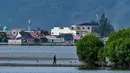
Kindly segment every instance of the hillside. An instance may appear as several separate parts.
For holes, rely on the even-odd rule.
[[[88,22],[93,19],[94,20],[96,20],[96,13],[98,10],[99,14],[100,14],[104,12],[108,15],[107,16],[111,22],[117,29],[120,28],[129,27],[130,20],[129,22],[130,16],[130,0],[0,0],[0,24],[5,25],[9,28],[26,28],[27,30],[28,22],[27,24],[29,16],[31,17],[32,25],[31,27],[33,28],[40,27],[44,29],[49,29],[53,27],[54,26],[68,26],[72,24],[76,24],[81,23]]]

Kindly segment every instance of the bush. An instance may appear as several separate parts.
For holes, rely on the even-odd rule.
[[[122,68],[126,67],[124,68],[130,67],[130,37],[129,39],[130,35],[130,29],[129,28],[127,29],[119,30],[119,31],[111,33],[109,36],[109,38],[107,42],[107,51],[108,49],[107,53],[109,61],[115,65],[117,67],[124,67]]]
[[[100,48],[104,47],[104,45],[102,41],[97,37],[96,36],[91,34],[92,35],[87,35],[82,38],[77,44],[76,47],[77,49],[77,53],[78,57],[81,62],[85,63],[86,66],[91,66],[91,67],[95,65],[95,63],[96,65],[99,60],[98,57],[98,52]]]

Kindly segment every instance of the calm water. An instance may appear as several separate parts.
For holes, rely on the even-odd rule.
[[[46,57],[51,58],[56,54],[58,58],[77,58],[76,51],[76,47],[72,46],[0,46],[0,56],[4,56],[9,57],[7,56],[12,57],[21,57],[19,56],[25,57],[23,56],[30,57]]]
[[[58,58],[77,58],[76,51],[76,47],[72,46],[0,46],[0,57],[41,57],[52,58],[56,53],[57,57]],[[79,70],[78,68],[72,67],[0,67],[0,73],[130,73],[130,71],[128,70],[123,70],[125,71],[121,70]],[[0,60],[0,63],[17,63],[34,64],[42,64],[40,63],[45,64],[43,63],[47,64],[51,64],[50,63],[52,64],[52,60],[39,60],[39,62],[38,62],[35,60]],[[80,64],[80,62],[78,60],[58,60],[58,63],[69,64],[70,64],[70,61],[72,61],[72,64]],[[76,61],[76,63],[74,62]]]
[[[75,58],[77,59],[76,51],[76,47],[74,46],[0,46],[0,57],[35,57],[44,58],[48,58],[52,59],[54,55],[56,55],[58,59],[59,58]],[[38,60],[38,63],[37,60],[0,60],[0,63],[18,63],[33,64],[52,64],[52,60]],[[71,64],[79,64],[81,63],[77,60],[59,60],[56,62],[59,64],[70,64],[70,61],[72,62]]]
[[[0,73],[130,73],[130,71],[126,70],[122,71],[124,70],[79,70],[78,68],[68,67],[0,67]]]

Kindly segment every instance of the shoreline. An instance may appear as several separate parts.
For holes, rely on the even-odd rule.
[[[85,67],[85,65],[77,64],[55,64],[57,65],[49,64],[27,64],[21,63],[23,64],[17,63],[0,63],[0,67],[76,67],[80,69],[81,70],[130,70],[130,68],[120,68],[106,67]]]
[[[53,60],[53,58],[49,58],[37,57],[0,57],[0,60]],[[78,58],[57,58],[57,60],[78,60]]]
[[[45,64],[40,63],[40,65],[37,61],[37,63],[30,63],[32,64],[24,63],[20,62],[22,63],[8,63],[2,62],[4,63],[0,63],[0,68],[1,66],[10,67],[84,67],[80,64],[72,64],[74,63],[67,64],[63,64],[59,63],[56,65],[51,64],[49,63],[50,64],[45,63]],[[49,58],[35,57],[0,57],[1,62],[3,60],[8,60],[12,61],[10,60],[14,61],[12,60],[17,61],[17,60],[20,61],[18,60],[32,61],[46,60],[52,60],[53,62],[53,58]],[[70,61],[75,60],[79,60],[76,58],[57,58],[57,60],[59,60],[68,61],[68,63],[70,59]]]
[[[84,70],[85,68],[85,70],[88,69],[101,69],[105,70],[103,69],[114,70],[130,70],[130,68],[121,68],[109,66],[97,67],[92,67],[94,68],[90,67],[85,67],[85,65],[81,64],[71,64],[73,63],[67,64],[62,64],[58,63],[57,65],[49,64],[39,64],[33,63],[35,64],[21,63],[0,63],[0,67],[78,67]],[[54,60],[51,58],[44,58],[30,57],[0,57],[0,60],[36,60],[34,61],[41,60]],[[57,58],[57,60],[79,60],[76,58]]]
[[[17,44],[12,44],[4,43],[0,43],[0,45],[5,45],[18,46],[76,46],[76,43],[29,43]]]
[[[64,64],[59,64],[55,65],[51,64],[26,64],[12,63],[0,63],[0,67],[72,67],[77,68],[81,70],[125,70],[130,71],[130,68],[119,68],[105,67],[92,67],[94,68],[90,67],[85,67],[85,66],[80,64],[80,65]]]
[[[68,64],[59,64],[55,65],[51,64],[27,64],[13,63],[0,63],[0,66],[4,66],[15,67],[82,67],[82,65],[78,65]]]

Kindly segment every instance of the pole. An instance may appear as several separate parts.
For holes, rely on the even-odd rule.
[[[31,29],[31,21],[29,17],[28,24],[28,31],[32,30]]]

